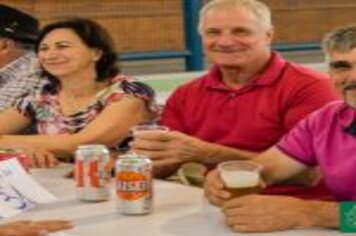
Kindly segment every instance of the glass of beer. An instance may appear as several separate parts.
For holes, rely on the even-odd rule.
[[[258,192],[261,190],[261,179],[260,174],[262,170],[262,166],[257,163],[251,161],[239,160],[234,161],[229,161],[218,164],[218,171],[221,178],[225,186],[225,190],[231,193],[232,198],[239,197],[241,196]]]
[[[144,124],[142,125],[136,125],[132,127],[131,126],[131,131],[133,140],[138,141],[136,140],[145,139],[146,141],[150,140],[151,141],[156,141],[154,140],[155,139],[151,140],[150,135],[162,132],[168,132],[169,130],[169,128],[168,127],[155,124]],[[135,150],[131,148],[131,152],[135,152]]]
[[[132,127],[131,130],[133,134],[134,135],[139,132],[152,131],[169,131],[169,128],[165,126],[154,124],[147,124],[143,125],[137,125]]]

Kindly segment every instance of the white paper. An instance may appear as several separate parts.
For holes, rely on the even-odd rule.
[[[8,205],[2,201],[0,201],[0,219],[3,218],[8,218],[19,214],[23,211],[15,209]]]
[[[13,158],[8,160],[0,161],[0,218],[7,218],[18,214],[24,211],[34,208],[38,204],[45,203],[49,203],[57,200],[55,196],[54,196],[41,186],[24,170],[20,164],[17,159]]]
[[[0,176],[5,179],[8,184],[18,191],[25,197],[29,200],[36,203],[49,203],[53,202],[57,200],[57,198],[36,182],[23,168],[17,159],[13,158],[8,160],[2,161],[0,163]]]
[[[0,203],[1,201],[3,208],[1,209],[5,212],[5,216],[7,214],[11,214],[9,215],[15,214],[15,211],[24,211],[33,208],[35,205],[32,201],[28,199],[11,185],[6,180],[1,174],[0,176]],[[6,205],[8,209],[9,208],[16,210],[12,212],[6,211],[7,210],[5,206]]]

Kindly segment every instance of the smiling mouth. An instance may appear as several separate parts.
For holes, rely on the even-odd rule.
[[[45,63],[46,66],[60,66],[66,63],[62,62],[57,62],[55,63]]]
[[[356,88],[356,82],[351,82],[353,83],[349,83],[343,86],[343,91],[345,92],[351,90],[355,90]]]
[[[236,53],[240,53],[244,50],[215,50],[215,52],[220,53],[231,54]]]

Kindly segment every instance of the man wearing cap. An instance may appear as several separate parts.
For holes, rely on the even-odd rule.
[[[25,13],[0,3],[0,112],[11,106],[14,101],[21,95],[38,84],[40,82],[38,74],[38,69],[36,56],[33,50],[38,33],[39,21],[35,18]]]

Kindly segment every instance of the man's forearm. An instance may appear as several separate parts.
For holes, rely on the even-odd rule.
[[[205,141],[199,140],[196,145],[197,145],[197,149],[196,158],[201,162],[209,164],[215,164],[219,163],[223,161],[234,160],[247,159],[251,159],[257,156],[260,153],[256,153],[242,150],[224,146],[222,145],[211,143]]]

